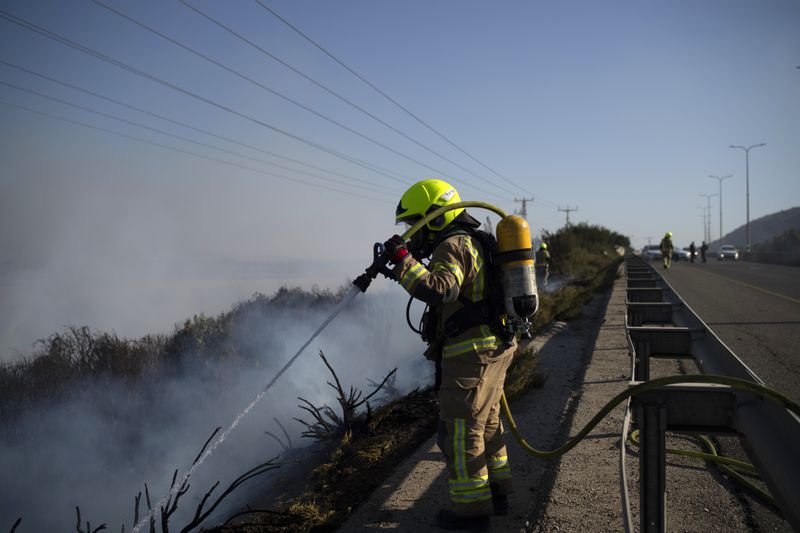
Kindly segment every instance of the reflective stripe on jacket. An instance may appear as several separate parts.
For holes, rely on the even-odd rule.
[[[406,291],[416,298],[428,304],[438,312],[437,325],[437,339],[443,336],[443,325],[463,305],[458,299],[460,295],[474,302],[484,299],[486,270],[480,245],[468,235],[459,234],[448,237],[436,246],[431,257],[430,270],[417,261],[409,254],[394,268],[394,274]],[[496,349],[502,343],[492,333],[487,324],[468,329],[458,336],[444,338],[442,357],[452,357],[467,353]]]

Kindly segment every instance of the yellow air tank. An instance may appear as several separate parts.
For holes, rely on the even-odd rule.
[[[501,270],[506,312],[522,321],[523,331],[523,337],[529,337],[528,329],[529,323],[528,319],[535,314],[538,308],[538,294],[535,276],[534,261],[529,225],[525,219],[516,215],[508,215],[499,222],[496,229],[496,235],[498,246],[498,252],[494,258]]]

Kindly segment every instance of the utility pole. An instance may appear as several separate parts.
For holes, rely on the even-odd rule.
[[[569,213],[573,211],[577,211],[578,207],[577,206],[573,208],[568,207],[564,208],[558,207],[558,211],[566,212],[566,226],[570,225],[569,217]]]
[[[750,227],[749,204],[749,149],[766,146],[765,142],[760,144],[752,145],[747,147],[736,145],[730,145],[729,148],[736,149],[742,149],[746,155],[746,251],[750,253]]]
[[[514,198],[515,203],[516,202],[520,202],[522,203],[522,207],[520,212],[518,212],[523,218],[527,218],[527,214],[526,205],[528,201],[534,202],[534,198],[533,197],[527,198],[524,197],[520,199]]]
[[[703,221],[703,235],[704,233],[703,242],[707,242],[705,233],[706,233],[707,226],[705,210],[705,207],[700,207],[700,209],[703,209],[703,213],[697,216],[702,217]]]
[[[707,199],[708,219],[708,227],[707,231],[708,237],[708,243],[710,243],[711,237],[711,206],[710,199],[718,194],[712,194],[708,195],[704,194],[699,194]]]
[[[722,181],[729,178],[734,177],[730,174],[725,176],[721,176],[709,175],[708,177],[716,179],[719,181],[719,233],[720,237],[719,239],[720,247],[723,243],[723,229],[722,206]]]
[[[697,208],[702,210],[702,214],[697,216],[702,216],[703,220],[703,240],[708,244],[708,230],[707,211],[706,206],[697,206]]]

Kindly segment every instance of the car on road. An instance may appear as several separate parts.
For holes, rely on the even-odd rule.
[[[730,260],[739,261],[739,251],[735,246],[731,245],[722,245],[718,253],[718,260]]]
[[[662,253],[661,253],[659,245],[646,245],[642,250],[642,257],[647,260],[660,259],[662,258]]]
[[[672,259],[678,261],[682,260],[685,261],[690,261],[690,254],[688,246],[683,248],[674,248],[673,250]]]

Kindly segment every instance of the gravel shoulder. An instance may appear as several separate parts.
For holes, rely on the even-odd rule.
[[[523,395],[511,404],[511,411],[522,434],[534,448],[546,450],[556,448],[581,429],[615,394],[627,388],[630,377],[630,361],[625,333],[625,280],[622,274],[609,292],[595,297],[578,320],[567,323],[556,323],[532,341],[539,358],[538,371],[546,377],[546,384]],[[545,460],[530,456],[516,443],[510,433],[505,434],[517,488],[511,498],[511,513],[504,517],[493,517],[493,530],[537,532],[568,531],[624,531],[620,475],[620,437],[626,408],[623,403],[606,416],[587,438],[559,459]],[[669,456],[667,468],[667,511],[669,531],[791,531],[790,527],[767,507],[746,496],[713,468],[699,461]],[[353,532],[387,529],[406,531],[439,531],[430,524],[436,510],[447,505],[446,471],[433,437],[398,467],[396,471],[338,531]],[[626,451],[626,465],[634,530],[638,530],[638,459],[635,448]],[[653,377],[697,372],[677,362],[658,360],[650,367]],[[668,446],[700,450],[695,443],[682,436],[668,436]]]

